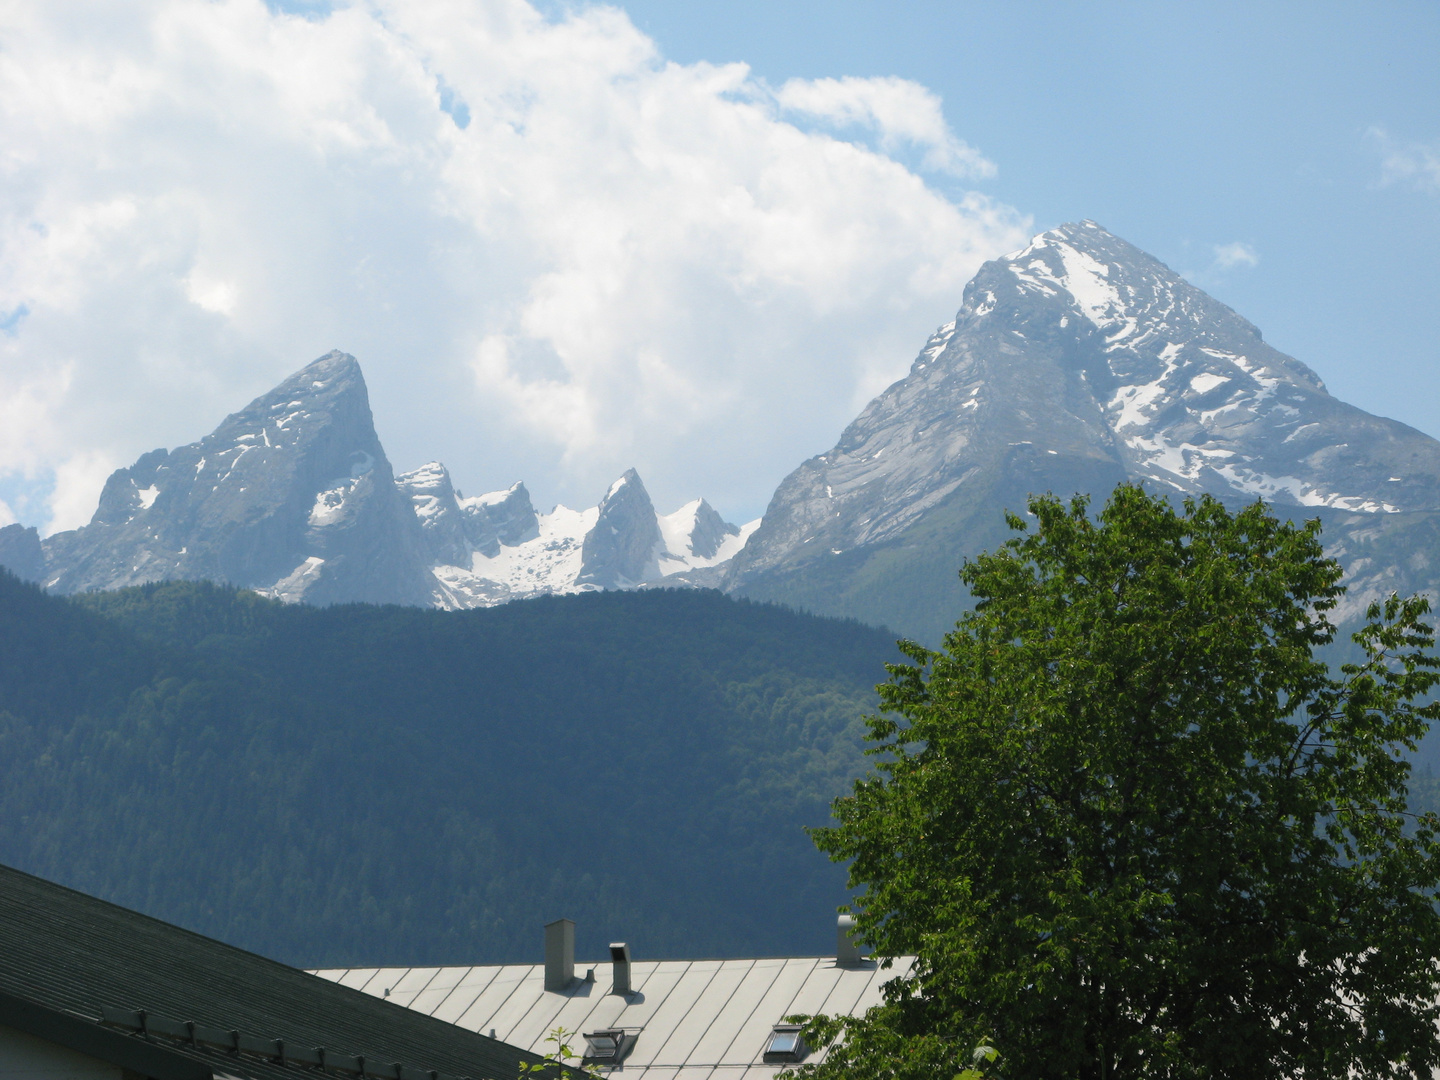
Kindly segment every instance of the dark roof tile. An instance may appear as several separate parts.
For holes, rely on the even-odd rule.
[[[240,949],[0,865],[0,993],[60,1014],[81,1017],[101,1028],[102,1010],[144,1011],[170,1021],[243,1034],[266,1043],[279,1039],[290,1047],[324,1047],[333,1055],[364,1056],[366,1062],[403,1063],[409,1071],[442,1073],[479,1080],[514,1080],[520,1061],[539,1060],[530,1053]],[[260,1078],[295,1077],[297,1067],[151,1034],[153,1044],[214,1065],[215,1069]],[[145,1037],[111,1023],[104,1030],[137,1040]]]

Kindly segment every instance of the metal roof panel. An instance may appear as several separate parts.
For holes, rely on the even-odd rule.
[[[692,1052],[711,1028],[739,989],[755,961],[723,961],[707,983],[682,1021],[676,1025],[655,1059],[656,1063],[685,1065],[690,1062]]]
[[[682,1062],[678,1060],[662,1058],[658,1055],[662,1048],[684,1024],[691,1010],[721,967],[721,961],[693,961],[688,964],[671,991],[651,1014],[645,1024],[645,1031],[639,1039],[627,1062],[637,1066],[659,1064],[679,1066]]]
[[[730,1045],[717,1057],[717,1061],[727,1065],[760,1064],[764,1046],[774,1025],[792,1012],[790,1005],[818,965],[827,961],[811,958],[792,958],[781,961],[782,966],[776,977],[757,1002],[751,1013],[737,1029]]]
[[[719,1063],[725,1060],[727,1052],[777,979],[783,974],[786,962],[782,959],[757,959],[744,975],[742,980],[688,1056],[686,1060],[707,1063]]]
[[[625,1008],[611,1021],[617,1026],[648,1029],[655,1025],[657,1014],[684,979],[688,978],[696,962],[688,961],[632,962],[632,984],[638,992],[625,999]],[[611,977],[611,964],[597,966],[597,980],[604,971],[608,982]]]
[[[496,1016],[505,1005],[525,987],[527,992],[539,993],[543,985],[543,969],[534,965],[508,965],[498,969],[494,978],[455,1023],[470,1030],[488,1033],[491,1028],[496,1026]]]
[[[496,1029],[498,1038],[507,1041],[505,1033],[516,1028],[544,997],[544,965],[534,965],[529,967],[500,1004],[494,1009],[483,1023]],[[496,981],[497,985],[506,977],[503,973]]]
[[[512,1023],[508,1029],[514,1038],[520,1040],[516,1045],[543,1045],[545,1050],[550,1049],[550,1044],[546,1044],[546,1038],[561,1022],[560,1018],[569,1006],[576,1006],[569,1009],[577,1024],[583,1022],[584,1017],[593,1009],[588,993],[582,994],[575,983],[565,991],[543,991],[533,1002],[530,1009]],[[580,984],[581,987],[593,988],[593,984]],[[566,1024],[568,1030],[576,1030]]]
[[[356,968],[354,969],[339,969],[320,971],[315,973],[353,989],[362,989],[378,969],[372,968]]]
[[[456,1023],[474,1003],[493,981],[503,968],[497,967],[474,967],[467,970],[466,974],[431,1015],[447,1022]],[[488,1028],[482,1029],[488,1032]]]
[[[814,1012],[829,1014],[850,1014],[859,999],[865,990],[878,967],[873,961],[864,961],[859,965],[838,967],[839,977],[832,989],[823,1002]]]
[[[385,997],[393,1003],[408,1007],[429,982],[439,973],[440,968],[407,968],[400,977],[388,985],[381,985],[376,992],[378,996]],[[389,990],[388,998],[384,993],[385,988]]]
[[[786,1014],[812,1014],[820,1011],[820,1007],[830,994],[839,980],[842,969],[835,966],[833,960],[826,958],[816,962],[809,975],[797,991],[795,996],[786,1008]]]
[[[431,1016],[469,972],[469,968],[445,967],[440,969],[435,976],[413,1000],[409,1007]]]
[[[883,986],[892,979],[907,974],[912,966],[912,961],[908,958],[900,958],[890,970],[879,967],[873,972],[870,980],[865,989],[849,1011],[854,1015],[860,1015],[870,1008],[883,1003]]]

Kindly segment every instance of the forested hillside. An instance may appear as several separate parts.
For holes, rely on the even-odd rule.
[[[595,593],[458,613],[375,606],[290,607],[208,584],[172,583],[62,600],[0,573],[0,861],[296,964],[539,961],[541,923],[563,915],[577,919],[579,955],[598,957],[607,940],[628,940],[637,956],[823,953],[833,947],[833,908],[844,899],[844,873],[815,852],[802,826],[824,822],[827,804],[863,767],[860,721],[895,649],[887,632],[701,592]]]

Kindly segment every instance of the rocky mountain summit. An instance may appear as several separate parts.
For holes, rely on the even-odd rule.
[[[873,623],[936,644],[966,602],[956,573],[963,559],[1005,540],[1004,509],[1021,511],[1030,492],[1105,494],[1127,478],[1180,497],[1207,491],[1235,505],[1263,497],[1284,515],[1322,518],[1327,547],[1345,565],[1351,590],[1339,617],[1353,619],[1369,600],[1391,590],[1440,592],[1440,441],[1336,400],[1310,368],[1266,344],[1257,328],[1141,251],[1088,220],[1042,233],[1023,249],[985,264],[967,287],[957,316],[928,339],[907,375],[871,402],[830,451],[803,463],[777,488],[761,523],[729,525],[702,499],[660,516],[634,469],[615,481],[597,507],[537,512],[524,485],[466,498],[438,461],[395,477],[375,434],[359,364],[340,352],[321,358],[190,446],[153,452],[110,477],[90,525],[43,540],[16,524],[0,530],[0,564],[64,593],[177,577],[225,580],[294,602],[381,601],[465,609],[550,593],[669,584],[710,587]]]
[[[396,477],[375,431],[363,375],[354,357],[332,351],[226,419],[209,437],[174,450],[157,449],[109,477],[90,525],[40,540],[34,531],[14,524],[0,531],[0,565],[62,594],[170,579],[210,579],[238,585],[287,601],[325,604],[358,601],[458,608],[492,605],[520,597],[603,588],[633,588],[731,557],[747,536],[699,499],[665,518],[658,515],[634,469],[617,480],[598,507],[576,513],[562,506],[538,515],[523,484],[469,499],[456,490],[445,467],[436,461]]]
[[[91,524],[44,540],[45,586],[63,594],[167,579],[212,579],[249,587],[286,600],[330,603],[351,600],[413,604],[426,602],[430,589],[421,559],[420,530],[375,433],[364,379],[354,357],[333,351],[229,417],[205,439],[174,450],[156,449],[108,478]]]
[[[985,264],[967,287],[957,318],[931,335],[907,375],[871,402],[830,451],[804,463],[781,482],[756,533],[721,579],[726,590],[882,623],[934,643],[965,602],[955,572],[962,559],[1004,539],[1002,509],[1022,510],[1030,492],[1091,493],[1099,500],[1124,478],[1179,496],[1207,491],[1235,504],[1262,497],[1295,518],[1322,516],[1331,551],[1348,556],[1356,603],[1386,587],[1434,588],[1430,559],[1440,498],[1440,442],[1397,422],[1376,417],[1332,397],[1311,369],[1265,344],[1257,328],[1141,251],[1088,220],[1040,234],[1022,250]]]

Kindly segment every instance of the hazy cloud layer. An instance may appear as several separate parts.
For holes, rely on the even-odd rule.
[[[615,9],[592,8],[551,23],[522,1],[357,4],[311,20],[272,12],[259,0],[122,0],[58,5],[14,0],[0,9],[0,499],[0,518],[65,528],[87,521],[105,474],[149,448],[189,442],[300,365],[335,346],[354,353],[365,367],[378,426],[398,469],[438,456],[468,492],[526,479],[540,502],[592,503],[625,467],[637,465],[664,510],[697,493],[734,515],[759,511],[776,481],[804,457],[824,449],[869,396],[902,373],[932,327],[950,316],[979,262],[1022,243],[1028,222],[978,193],[944,196],[890,153],[950,177],[984,178],[995,167],[952,132],[933,93],[901,79],[826,79],[765,87],[742,66],[675,65]]]
[[[1259,255],[1251,245],[1238,241],[1213,246],[1215,268],[1219,270],[1227,270],[1242,266],[1247,267],[1256,267],[1259,263]]]
[[[1384,128],[1374,127],[1366,134],[1381,156],[1381,184],[1400,183],[1431,194],[1440,194],[1440,143],[1430,144],[1419,141],[1396,140]]]

